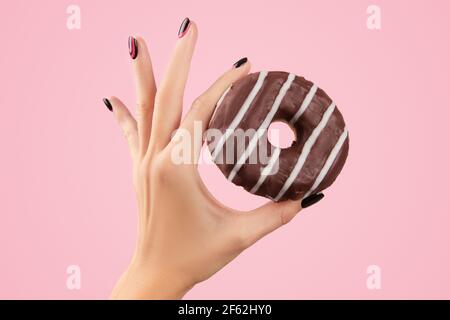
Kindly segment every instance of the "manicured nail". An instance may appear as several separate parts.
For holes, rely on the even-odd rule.
[[[247,57],[243,57],[245,58],[242,58],[233,64],[234,68],[238,68],[244,64],[248,61]]]
[[[318,194],[311,195],[303,199],[301,203],[302,208],[306,208],[320,201],[324,196],[324,194],[322,193]]]
[[[190,25],[190,19],[186,17],[181,24],[178,33],[178,37],[181,38],[186,34]]]
[[[104,98],[103,101],[106,106],[109,110],[110,111],[112,112],[113,110],[112,106],[110,102],[107,98]]]
[[[129,52],[130,55],[133,60],[136,59],[136,58],[138,54],[138,48],[137,41],[134,37],[130,36],[129,36],[128,40],[128,44]]]

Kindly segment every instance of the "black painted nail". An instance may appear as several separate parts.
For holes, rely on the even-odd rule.
[[[311,195],[303,199],[301,203],[302,208],[306,208],[320,201],[324,196],[324,194],[322,193],[318,194]]]
[[[186,34],[190,25],[190,19],[186,17],[182,22],[179,29],[178,33],[178,37],[181,38]]]
[[[138,53],[138,48],[137,41],[134,37],[130,36],[129,35],[128,42],[129,53],[132,59],[134,59],[137,57]]]
[[[113,110],[112,106],[110,102],[107,98],[104,98],[103,101],[106,106],[109,110],[110,111],[112,112]]]
[[[234,68],[238,68],[244,64],[248,61],[247,57],[243,57],[245,58],[242,58],[233,64]]]

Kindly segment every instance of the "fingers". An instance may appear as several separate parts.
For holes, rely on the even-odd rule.
[[[194,101],[188,113],[182,123],[180,129],[188,131],[192,140],[190,145],[194,146],[193,161],[196,161],[200,155],[203,139],[202,134],[207,128],[217,103],[228,88],[236,81],[249,73],[251,66],[245,57],[245,62],[241,63],[244,59],[237,61],[241,64],[233,64],[233,68],[224,73],[216,82]],[[201,131],[197,133],[196,124],[201,125]]]
[[[180,27],[179,38],[174,48],[170,62],[159,88],[156,98],[154,120],[152,131],[152,136],[151,143],[159,149],[167,145],[173,131],[178,128],[180,121],[182,110],[183,96],[193,54],[197,37],[197,28],[194,22],[185,19]]]
[[[201,121],[203,131],[207,128],[214,110],[218,101],[222,95],[232,84],[240,78],[248,74],[250,70],[250,62],[246,61],[246,62],[238,67],[239,68],[234,67],[223,74],[216,82],[194,101],[188,114],[183,122],[182,126],[190,127],[194,121]]]
[[[131,114],[128,109],[118,98],[114,97],[110,97],[103,100],[108,109],[113,112],[119,125],[121,128],[126,139],[128,143],[132,159],[136,159],[138,152],[138,138],[137,125],[136,121]]]
[[[151,60],[146,44],[143,38],[139,37],[134,38],[130,36],[128,40],[129,52],[133,62],[133,66],[137,101],[137,119],[139,154],[140,158],[146,153],[148,146],[151,132],[154,103],[156,91],[156,87]]]
[[[237,227],[233,228],[239,233],[239,238],[242,239],[245,248],[251,245],[266,235],[292,220],[301,209],[301,205],[300,201],[288,201],[278,202],[280,203],[270,202],[261,207],[247,213],[240,214],[236,216]]]

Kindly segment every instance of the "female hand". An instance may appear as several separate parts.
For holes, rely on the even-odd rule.
[[[144,40],[139,37],[129,39],[130,53],[134,70],[137,98],[137,120],[133,117],[125,105],[116,96],[103,100],[108,108],[112,110],[128,142],[133,164],[133,181],[137,196],[139,216],[137,245],[131,263],[117,283],[111,295],[112,298],[125,299],[145,298],[168,299],[180,298],[197,283],[209,278],[257,240],[291,220],[302,207],[299,201],[272,202],[249,212],[240,212],[223,206],[210,194],[199,176],[195,160],[201,155],[202,135],[194,136],[194,122],[199,121],[205,131],[217,102],[226,89],[234,82],[249,73],[251,63],[236,64],[222,75],[214,84],[195,100],[185,118],[181,121],[183,95],[198,33],[196,23],[185,19],[180,27],[179,38],[176,44],[167,70],[157,92],[149,53]],[[175,164],[172,160],[172,151],[178,142],[172,135],[178,128],[190,132],[193,159],[190,163]]]

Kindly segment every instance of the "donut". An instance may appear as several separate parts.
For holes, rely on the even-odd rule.
[[[315,84],[295,74],[279,71],[260,71],[241,78],[225,91],[218,102],[210,121],[208,130],[216,133],[207,137],[207,144],[212,159],[228,180],[254,194],[278,201],[303,199],[310,195],[318,193],[331,185],[342,170],[349,151],[349,135],[342,114],[327,94]],[[288,124],[294,132],[296,138],[288,148],[273,146],[268,140],[268,129],[271,123],[277,121],[282,121]]]

